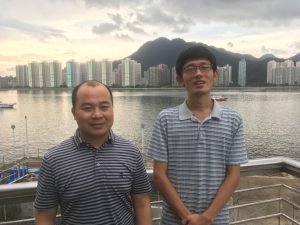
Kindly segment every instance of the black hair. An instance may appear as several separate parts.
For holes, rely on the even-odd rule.
[[[195,45],[182,51],[178,56],[176,62],[176,72],[178,76],[182,77],[183,73],[183,67],[187,62],[191,60],[202,59],[206,59],[211,62],[212,68],[215,72],[217,69],[217,65],[215,56],[206,48],[203,46],[199,45]]]
[[[86,81],[85,81],[81,83],[74,88],[72,92],[72,104],[73,108],[75,107],[77,98],[77,93],[80,87],[85,84],[88,86],[95,87],[99,85],[103,85],[109,92],[111,98],[112,104],[113,102],[113,98],[111,89],[106,85],[101,82],[97,80],[88,80]]]

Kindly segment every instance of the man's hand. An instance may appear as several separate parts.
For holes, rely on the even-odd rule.
[[[202,213],[203,214],[192,214],[188,215],[185,219],[182,220],[182,225],[211,225],[213,221],[209,217]]]

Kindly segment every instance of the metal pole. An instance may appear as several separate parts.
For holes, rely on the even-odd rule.
[[[16,126],[13,124],[12,123],[11,127],[13,134],[13,147],[12,145],[13,149],[13,152],[15,152],[15,135],[14,130]]]
[[[26,139],[26,150],[28,153],[29,148],[28,150],[28,134],[27,121],[27,117],[25,114],[25,125]],[[25,148],[23,154],[23,155],[25,159],[26,155]]]
[[[16,149],[15,148],[15,136],[14,129],[17,127],[13,124],[12,123],[11,128],[13,132],[13,151],[14,153]],[[17,160],[15,160],[16,163],[17,175],[19,178],[19,170],[17,162]]]

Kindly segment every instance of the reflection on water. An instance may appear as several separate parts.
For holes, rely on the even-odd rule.
[[[37,90],[0,91],[0,99],[4,102],[17,102],[16,109],[0,109],[0,157],[4,156],[6,160],[12,161],[23,156],[23,150],[26,146],[25,114],[27,118],[29,149],[25,154],[33,156],[44,154],[48,148],[53,146],[72,135],[77,127],[71,113],[71,90]],[[254,158],[274,156],[286,156],[300,160],[300,92],[241,92],[225,91],[216,93],[225,96],[229,99],[222,104],[226,105],[240,112],[244,119],[247,147],[250,158]],[[113,128],[115,132],[131,140],[141,148],[142,124],[144,124],[145,147],[150,139],[153,124],[157,115],[161,109],[181,104],[185,97],[185,90],[117,90],[113,91],[114,99],[115,121]],[[12,123],[17,127],[14,129],[15,143],[13,139]]]

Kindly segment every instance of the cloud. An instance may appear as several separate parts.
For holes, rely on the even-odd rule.
[[[292,48],[296,48],[294,49],[300,50],[300,42],[298,41],[293,42],[290,46]]]
[[[265,48],[267,47],[263,45],[261,47],[261,52],[265,54],[265,53],[269,53],[269,49]]]
[[[92,31],[94,32],[92,33],[99,34],[108,34],[118,30],[119,28],[116,24],[110,23],[102,23],[97,26],[93,26]]]
[[[165,5],[170,12],[175,12],[182,15],[188,15],[196,21],[203,23],[219,22],[221,21],[225,23],[239,24],[245,26],[267,24],[274,26],[278,26],[280,24],[288,24],[289,21],[294,20],[300,20],[300,15],[299,11],[300,5],[300,1],[296,0],[288,0],[284,1],[278,0],[262,0],[242,1],[230,0],[232,1],[217,0],[213,1],[205,0],[193,0],[187,1],[175,0],[165,0]]]
[[[64,55],[68,56],[72,56],[77,55],[77,52],[73,50],[66,50],[68,51],[64,51],[63,54]]]
[[[235,46],[234,45],[232,42],[228,42],[227,45],[227,47],[231,48]]]
[[[132,38],[127,34],[117,34],[114,36],[118,39],[124,40],[127,41],[134,41],[133,38]]]
[[[110,14],[109,12],[108,16],[113,20],[115,24],[120,25],[123,23],[123,19],[121,15],[119,13],[115,14]]]
[[[262,45],[261,48],[261,52],[264,54],[272,54],[276,55],[281,54],[287,54],[287,51],[285,50],[273,48],[268,48],[264,45]]]
[[[0,26],[9,28],[14,29],[31,36],[35,38],[37,37],[42,41],[46,41],[52,38],[61,38],[67,40],[69,39],[64,35],[62,30],[57,29],[46,26],[36,25],[28,23],[23,22],[16,19],[2,19],[4,20],[0,20]]]
[[[88,6],[99,7],[116,8],[118,9],[123,7],[124,6],[137,6],[137,5],[149,2],[151,2],[152,1],[134,0],[98,0],[84,0],[85,4]]]
[[[131,23],[127,23],[126,26],[126,28],[130,31],[134,33],[141,34],[147,34],[142,28],[138,27],[138,25]]]
[[[183,33],[188,31],[190,26],[194,24],[193,20],[184,15],[178,15],[173,12],[171,12],[163,11],[162,9],[153,7],[149,7],[143,12],[141,12],[137,13],[137,19],[140,23],[149,25],[153,27],[159,27],[163,26],[164,28],[163,29],[171,30],[176,33]]]

